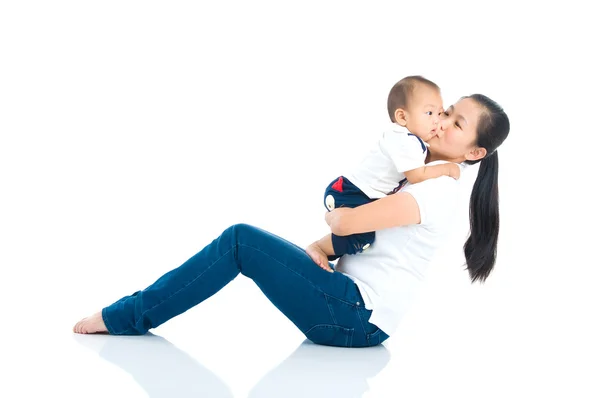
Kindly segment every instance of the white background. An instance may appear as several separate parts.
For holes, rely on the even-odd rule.
[[[553,392],[558,396],[598,397],[599,364],[597,222],[595,161],[598,143],[598,27],[590,2],[406,2],[310,2],[4,1],[0,3],[0,342],[2,367],[0,396],[58,393],[64,396],[144,396],[158,379],[177,380],[180,397],[202,378],[219,380],[211,396],[362,396],[351,380],[369,379],[364,397],[461,395],[470,397],[539,396]],[[321,195],[325,186],[361,156],[387,122],[386,93],[398,79],[418,73],[440,84],[446,105],[477,91],[503,104],[511,120],[511,134],[500,150],[501,232],[497,268],[484,286],[472,286],[461,267],[460,240],[434,264],[424,291],[399,330],[385,345],[390,357],[376,372],[347,364],[374,363],[368,356],[338,361],[339,353],[302,346],[303,335],[263,297],[253,282],[240,277],[208,301],[152,331],[179,348],[135,349],[141,340],[75,339],[70,330],[75,321],[150,283],[195,253],[232,223],[249,222],[304,246],[327,232]],[[117,344],[123,358],[104,362],[96,354],[104,344]],[[135,379],[127,373],[127,360],[147,376]],[[303,358],[283,362],[298,346]]]

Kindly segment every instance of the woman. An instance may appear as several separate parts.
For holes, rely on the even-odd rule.
[[[240,273],[252,279],[276,307],[280,310],[314,343],[334,346],[361,347],[378,345],[393,333],[436,250],[454,230],[455,207],[469,201],[471,234],[463,246],[471,281],[485,281],[494,266],[499,228],[498,199],[498,156],[496,150],[509,134],[509,120],[502,107],[480,93],[461,99],[442,115],[439,132],[430,142],[428,162],[445,161],[458,163],[461,167],[461,178],[441,177],[413,185],[407,184],[397,193],[353,209],[336,209],[326,214],[326,221],[334,234],[343,235],[377,230],[377,243],[359,255],[342,256],[334,271],[327,266],[325,270],[315,265],[329,265],[326,258],[311,246],[305,250],[263,230],[244,224],[229,227],[215,240],[179,267],[168,272],[144,290],[125,297],[75,325],[74,333],[142,334],[191,308],[217,292]]]

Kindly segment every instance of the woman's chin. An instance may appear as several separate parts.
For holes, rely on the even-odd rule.
[[[428,143],[430,151],[431,149],[435,150],[438,148],[440,140],[439,142],[439,136],[436,135],[426,142]]]

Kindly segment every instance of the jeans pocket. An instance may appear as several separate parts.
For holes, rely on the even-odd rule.
[[[305,334],[309,340],[316,344],[341,347],[351,347],[354,331],[354,329],[342,327],[343,326],[324,324],[316,325],[309,329]]]

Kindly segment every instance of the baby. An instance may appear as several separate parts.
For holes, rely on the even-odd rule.
[[[388,97],[388,111],[392,124],[388,130],[383,133],[374,149],[348,174],[338,177],[326,188],[324,200],[326,208],[330,211],[337,207],[356,207],[397,192],[407,181],[413,184],[429,179],[444,176],[449,176],[458,179],[460,175],[460,168],[455,163],[448,163],[431,166],[425,166],[427,151],[427,141],[437,134],[439,117],[443,110],[443,104],[439,87],[434,83],[420,76],[408,76],[396,83],[391,90]],[[345,254],[355,254],[367,249],[375,241],[375,231],[365,233],[343,236],[331,234],[324,237],[310,246],[314,250],[320,251],[333,261]],[[323,268],[330,270],[329,265],[320,264]]]

